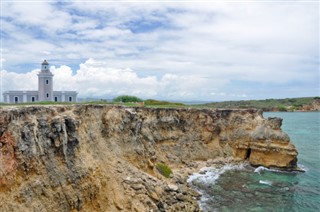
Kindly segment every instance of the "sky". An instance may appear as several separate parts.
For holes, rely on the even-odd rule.
[[[120,95],[134,95],[144,99],[152,99],[186,101],[217,101],[320,96],[319,43],[319,1],[191,1],[109,1],[105,0],[95,1],[23,1],[1,0],[1,93],[8,90],[37,90],[37,74],[40,69],[41,62],[45,59],[49,62],[54,78],[54,90],[77,90],[80,98],[101,98],[110,99]]]

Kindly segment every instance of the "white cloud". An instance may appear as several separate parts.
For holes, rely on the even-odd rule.
[[[2,87],[3,91],[10,90],[37,90],[37,73],[40,71],[38,70],[33,70],[33,71],[22,74],[17,73],[13,72],[10,72],[3,70],[1,74],[2,80]]]
[[[210,98],[212,94],[211,90],[216,86],[221,86],[222,82],[218,82],[214,85],[214,80],[206,79],[196,75],[186,75],[166,74],[159,78],[153,76],[141,77],[134,71],[130,69],[118,69],[108,67],[106,62],[88,59],[85,63],[81,64],[79,69],[74,74],[70,67],[65,65],[58,67],[52,66],[51,70],[54,75],[54,90],[74,90],[78,91],[80,97],[97,97],[110,98],[124,94],[135,95],[145,99],[152,98],[178,100],[190,100],[194,99],[201,100]],[[39,68],[30,72],[20,74],[12,72],[4,71],[2,75],[2,79],[5,83],[3,85],[3,90],[37,90],[37,75]],[[226,96],[226,93],[220,94],[220,96]],[[29,82],[27,83],[20,83],[22,82]]]
[[[218,2],[196,3],[148,2],[123,3],[111,2],[71,2],[61,5],[53,1],[38,3],[23,3],[3,2],[3,9],[3,56],[6,61],[4,68],[12,71],[17,64],[26,64],[46,58],[50,61],[59,61],[58,65],[65,64],[74,67],[85,61],[77,72],[65,65],[54,69],[57,89],[78,89],[81,95],[115,95],[129,92],[146,97],[204,99],[211,97],[230,98],[260,98],[262,92],[266,99],[276,94],[268,90],[260,91],[258,85],[274,85],[289,86],[283,96],[293,96],[298,88],[290,89],[290,86],[309,85],[316,91],[319,77],[319,19],[318,3],[291,2],[287,3],[253,3],[245,2],[222,3]],[[259,93],[249,95],[242,85],[248,83],[254,84]],[[309,88],[304,90],[304,95],[317,95]],[[242,81],[241,87],[233,81]],[[86,60],[93,57],[96,60]],[[301,91],[306,87],[300,87]],[[25,69],[25,73],[30,71]]]
[[[31,2],[9,2],[7,1],[2,3],[4,8],[2,11],[4,17],[14,17],[15,25],[18,25],[28,27],[32,27],[37,28],[45,31],[50,34],[57,31],[62,30],[66,30],[71,24],[71,16],[67,13],[57,10],[51,3],[47,1],[41,2],[42,1],[35,2],[29,1]]]

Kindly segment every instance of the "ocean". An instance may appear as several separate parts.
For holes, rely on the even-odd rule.
[[[221,168],[205,168],[202,172],[193,174],[188,180],[195,189],[203,195],[199,202],[202,209],[209,212],[220,211],[260,211],[307,212],[320,211],[320,112],[275,112],[277,113],[266,112],[263,117],[279,117],[283,118],[282,130],[288,134],[291,140],[298,150],[298,166],[306,171],[304,173],[296,172],[286,172],[278,171],[261,167],[252,167],[246,163],[239,165],[227,165]]]

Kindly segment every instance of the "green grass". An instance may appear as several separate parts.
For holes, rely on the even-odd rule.
[[[183,106],[186,104],[174,102],[164,101],[156,100],[152,99],[148,99],[144,101],[146,103],[144,104],[149,106],[156,105],[172,105]]]
[[[161,163],[157,163],[156,165],[156,169],[158,170],[160,174],[167,178],[169,178],[172,173],[173,173],[170,167],[169,167],[165,164]]]
[[[14,104],[0,103],[0,106],[12,106],[41,105],[59,105],[82,104],[93,104],[116,105],[120,105],[130,107],[139,107],[162,108],[196,108],[200,109],[205,108],[224,108],[228,109],[235,108],[244,108],[242,109],[250,108],[254,108],[261,109],[265,111],[277,110],[284,111],[289,111],[300,110],[303,106],[311,104],[314,100],[320,99],[320,97],[305,97],[301,98],[295,98],[277,99],[255,100],[230,101],[218,102],[214,102],[205,104],[193,105],[189,105],[181,103],[165,101],[150,99],[144,100],[144,106],[137,104],[134,102],[116,102],[98,101],[76,102],[42,102],[24,103]]]
[[[287,108],[300,109],[302,106],[311,104],[315,99],[320,98],[318,97],[304,97],[300,98],[295,98],[277,99],[255,100],[230,101],[220,102],[216,102],[200,105],[204,107],[215,108],[256,108],[266,110],[279,109],[284,110]]]
[[[75,104],[75,102],[55,102],[47,101],[44,101],[40,102],[31,102],[21,103],[13,104],[5,103],[1,103],[2,106],[21,106],[36,105],[62,105],[60,104],[66,105]]]
[[[24,106],[41,105],[66,105],[83,104],[116,104],[114,103],[102,101],[97,101],[79,102],[60,102],[46,101],[42,101],[40,102],[34,102],[20,103],[14,104],[4,103],[0,103],[1,106]]]
[[[182,103],[172,102],[167,101],[163,101],[151,99],[148,99],[144,101],[146,107],[150,107],[163,108],[169,108],[184,107],[189,106]]]

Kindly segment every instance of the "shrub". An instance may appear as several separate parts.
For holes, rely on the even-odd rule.
[[[302,107],[304,105],[300,104],[293,104],[293,107],[298,108]]]
[[[161,101],[152,99],[148,99],[144,101],[145,103],[145,105],[150,105],[148,106],[157,105],[173,105],[180,106],[184,106],[184,104],[182,103],[173,102],[165,101]]]
[[[156,166],[156,168],[164,177],[169,178],[172,173],[172,170],[165,164],[161,163],[157,163]]]
[[[121,96],[119,96],[113,99],[113,102],[125,102],[123,103],[130,102],[142,102],[143,100],[135,96],[123,95]]]
[[[278,106],[278,110],[280,111],[284,111],[282,112],[287,111],[287,108],[284,106]]]

